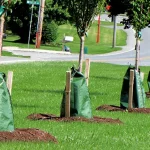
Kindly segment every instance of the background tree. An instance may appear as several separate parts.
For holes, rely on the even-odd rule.
[[[17,3],[16,2],[16,0],[15,0],[11,3],[11,1],[9,0],[0,0],[0,55],[1,57],[2,49],[3,36],[4,26],[5,19],[4,16],[5,18],[5,14],[6,10],[10,7],[7,6],[11,6],[9,5]]]
[[[63,7],[57,4],[56,4],[55,0],[46,0],[45,7],[44,16],[44,20],[48,22],[49,19],[50,23],[52,21],[56,21],[54,22],[58,25],[61,25],[66,23],[69,17],[69,13],[67,11],[66,7]]]
[[[109,16],[110,18],[111,16],[113,23],[114,21],[113,36],[112,47],[115,47],[116,45],[116,35],[117,29],[116,31],[117,27],[117,15],[120,14],[124,14],[126,10],[127,10],[130,5],[129,0],[106,0],[107,5],[106,8],[108,11],[109,12],[111,12]]]
[[[13,5],[11,5],[11,6],[7,14],[8,14],[7,20],[9,28],[12,32],[13,33],[19,35],[20,39],[18,40],[23,43],[27,43],[28,41],[28,35],[30,22],[31,12],[31,5],[29,5],[27,4],[27,0],[20,0],[22,1],[18,1]],[[53,2],[53,0],[46,0],[44,15],[44,22],[48,22],[50,23],[53,19],[58,25],[60,24],[64,24],[67,19],[67,15],[66,10],[62,9],[60,8],[62,7],[55,5],[54,7]],[[35,6],[34,8],[33,15],[32,26],[30,39],[32,43],[35,38],[36,31],[37,29],[38,11],[39,10],[38,6]]]
[[[128,19],[126,23],[125,21],[125,25],[127,23],[133,26],[133,28],[136,32],[135,36],[136,40],[136,53],[135,66],[136,70],[138,70],[139,62],[139,54],[140,46],[141,34],[141,30],[148,26],[150,21],[150,1],[148,0],[133,0],[129,3],[131,3],[132,9],[129,9],[127,13]]]
[[[26,0],[22,0],[22,3],[18,2],[14,5],[12,5],[11,10],[12,8],[11,12],[8,12],[8,19],[7,23],[9,27],[9,28],[12,32],[13,33],[19,36],[20,37],[19,42],[26,43],[28,42],[29,29],[31,13],[31,5],[28,5],[26,2]],[[37,17],[38,9],[36,5],[34,8],[33,15],[32,24],[32,28],[31,32],[32,31],[30,35],[31,43],[33,43],[32,41],[35,37],[36,25],[37,21]]]
[[[132,0],[106,0],[107,5],[111,6],[109,7],[111,8],[107,11],[110,12],[110,15],[114,15],[117,16],[119,14],[124,14],[127,10],[131,8],[131,6],[130,1]]]
[[[77,33],[80,39],[80,44],[79,61],[79,71],[82,72],[82,66],[84,51],[84,45],[85,35],[88,30],[89,29],[96,14],[101,12],[100,11],[104,8],[103,7],[105,0],[62,0],[64,1],[58,0],[57,3],[63,5],[61,6],[66,7],[70,16],[70,18],[69,19],[72,24],[74,24],[77,30]]]
[[[117,15],[125,12],[128,17],[128,19],[124,19],[122,22],[125,26],[124,28],[126,29],[132,26],[136,33],[135,36],[136,40],[136,44],[135,48],[136,52],[135,61],[135,67],[137,71],[138,69],[139,63],[139,54],[140,46],[141,34],[141,30],[148,26],[150,21],[150,1],[148,0],[120,0],[120,5],[118,0],[112,0],[111,0],[107,3],[111,6],[109,12],[110,10],[111,15]],[[118,1],[118,4],[117,2]],[[120,9],[117,9],[118,8]]]
[[[46,43],[50,44],[50,43],[55,41],[57,39],[58,31],[57,33],[58,29],[58,25],[53,21],[49,22],[44,22],[43,26],[42,37],[42,43],[44,44],[48,44]]]

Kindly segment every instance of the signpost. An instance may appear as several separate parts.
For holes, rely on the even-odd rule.
[[[33,11],[34,5],[40,5],[40,4],[39,0],[27,0],[27,4],[32,5],[31,7],[32,9],[31,10],[31,14],[30,25],[29,30],[28,43],[28,47],[29,49],[30,37],[31,29],[32,21]]]
[[[39,0],[27,0],[27,4],[30,4],[33,5],[31,4],[35,5],[39,5],[40,4]]]

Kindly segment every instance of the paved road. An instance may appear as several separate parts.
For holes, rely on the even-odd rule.
[[[30,57],[32,58],[28,59],[26,58],[4,57],[0,57],[0,63],[13,63],[17,62],[36,61],[78,61],[79,54],[72,54],[65,52],[60,51],[60,52],[53,51],[35,50],[29,49],[31,50],[25,49],[20,49],[13,47],[12,48],[8,47],[5,47],[2,49],[10,51],[17,55],[31,56]],[[132,29],[128,29],[124,31],[127,32],[128,37],[127,40],[127,45],[123,47],[123,48],[121,51],[117,52],[113,52],[108,54],[98,55],[90,55],[86,54],[83,59],[90,58],[91,61],[96,62],[105,62],[114,64],[127,65],[131,64],[134,65],[135,63],[135,49],[134,51],[135,45],[135,41],[134,32]],[[150,52],[149,48],[150,42],[149,43],[150,35],[150,30],[149,28],[145,28],[142,32],[143,41],[141,41],[140,60],[140,66],[150,66]],[[106,17],[107,16],[103,17],[106,18]],[[119,19],[118,23],[120,21]]]

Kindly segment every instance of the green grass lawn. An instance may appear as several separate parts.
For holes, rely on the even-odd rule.
[[[127,36],[125,32],[122,30],[117,29],[117,34],[116,45],[119,47],[113,48],[112,47],[113,29],[105,27],[103,27],[103,25],[112,25],[112,23],[110,22],[101,22],[102,25],[100,28],[100,42],[98,43],[96,43],[97,31],[97,22],[95,21],[92,25],[88,33],[88,37],[85,40],[85,45],[88,49],[88,53],[91,54],[101,54],[119,50],[121,50],[121,47],[118,46],[122,46],[126,45],[126,40]],[[62,40],[64,36],[64,34],[67,36],[73,36],[75,41],[68,43],[65,44],[70,47],[72,53],[79,53],[80,43],[80,41],[76,31],[76,28],[68,24],[65,25],[63,25],[59,26],[58,33],[58,37],[55,43],[59,43],[59,46],[41,45],[40,49],[54,50],[61,51],[62,49]],[[26,44],[19,43],[13,42],[18,39],[20,38],[18,36],[10,35],[8,33],[8,36],[5,40],[4,38],[3,46],[16,46],[22,48],[28,48],[28,45]],[[35,48],[35,45],[31,44],[30,43],[30,48]]]
[[[26,118],[29,115],[33,113],[46,113],[58,115],[60,114],[60,106],[65,85],[65,76],[66,72],[75,62],[34,62],[30,63],[0,65],[1,72],[7,73],[8,69],[14,72],[12,95],[12,102],[14,117],[15,128],[38,128],[48,132],[56,137],[59,144],[39,142],[1,142],[0,144],[1,150],[29,150],[33,149],[40,150],[51,150],[55,149],[60,150],[125,150],[148,150],[150,146],[149,138],[150,136],[150,114],[143,114],[123,112],[118,112],[96,111],[95,109],[99,106],[105,104],[120,106],[120,96],[123,78],[128,66],[124,66],[100,63],[91,63],[89,85],[89,89],[92,107],[93,116],[98,116],[108,118],[120,119],[125,124],[119,125],[120,124],[100,123],[71,122],[69,123],[50,121],[31,121]],[[146,81],[150,67],[141,67],[141,71],[145,73],[144,83],[145,91],[148,91],[147,83]],[[146,100],[146,107],[150,107],[150,101]]]
[[[13,57],[17,57],[30,58],[30,56],[27,56],[15,55],[11,52],[6,51],[2,51],[2,56],[8,56]]]
[[[96,43],[97,31],[97,24],[95,21],[91,27],[88,33],[88,37],[85,40],[85,46],[88,47],[88,53],[91,54],[101,54],[110,52],[118,50],[120,50],[120,48],[119,47],[115,48],[112,48],[112,46],[113,30],[111,28],[107,28],[102,26],[100,28],[100,42],[98,43]],[[74,38],[74,42],[70,43],[66,43],[66,45],[67,45],[71,48],[71,52],[78,53],[79,51],[79,39],[77,35],[76,34],[76,29],[71,26],[67,25],[63,25],[59,27],[62,29],[60,30],[59,31],[60,36],[61,34],[62,36],[65,31],[65,35],[69,36],[73,36]],[[124,31],[120,30],[118,30],[117,33],[117,37],[116,42],[117,40],[117,46],[124,46],[126,43],[126,33]],[[61,36],[59,40],[58,38],[58,41],[61,41],[62,37]],[[74,31],[74,32],[71,31],[75,30]]]
[[[113,26],[114,24],[114,22],[105,21],[101,21],[100,24],[103,25],[109,25]],[[123,26],[123,24],[117,23],[117,26]]]

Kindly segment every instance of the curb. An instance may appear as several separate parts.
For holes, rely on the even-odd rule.
[[[7,51],[13,52],[14,51],[28,52],[33,52],[46,53],[51,53],[56,54],[54,53],[59,54],[69,55],[72,53],[68,52],[61,51],[49,50],[45,50],[41,49],[43,50],[39,49],[30,49],[15,47],[3,47],[2,50]]]

